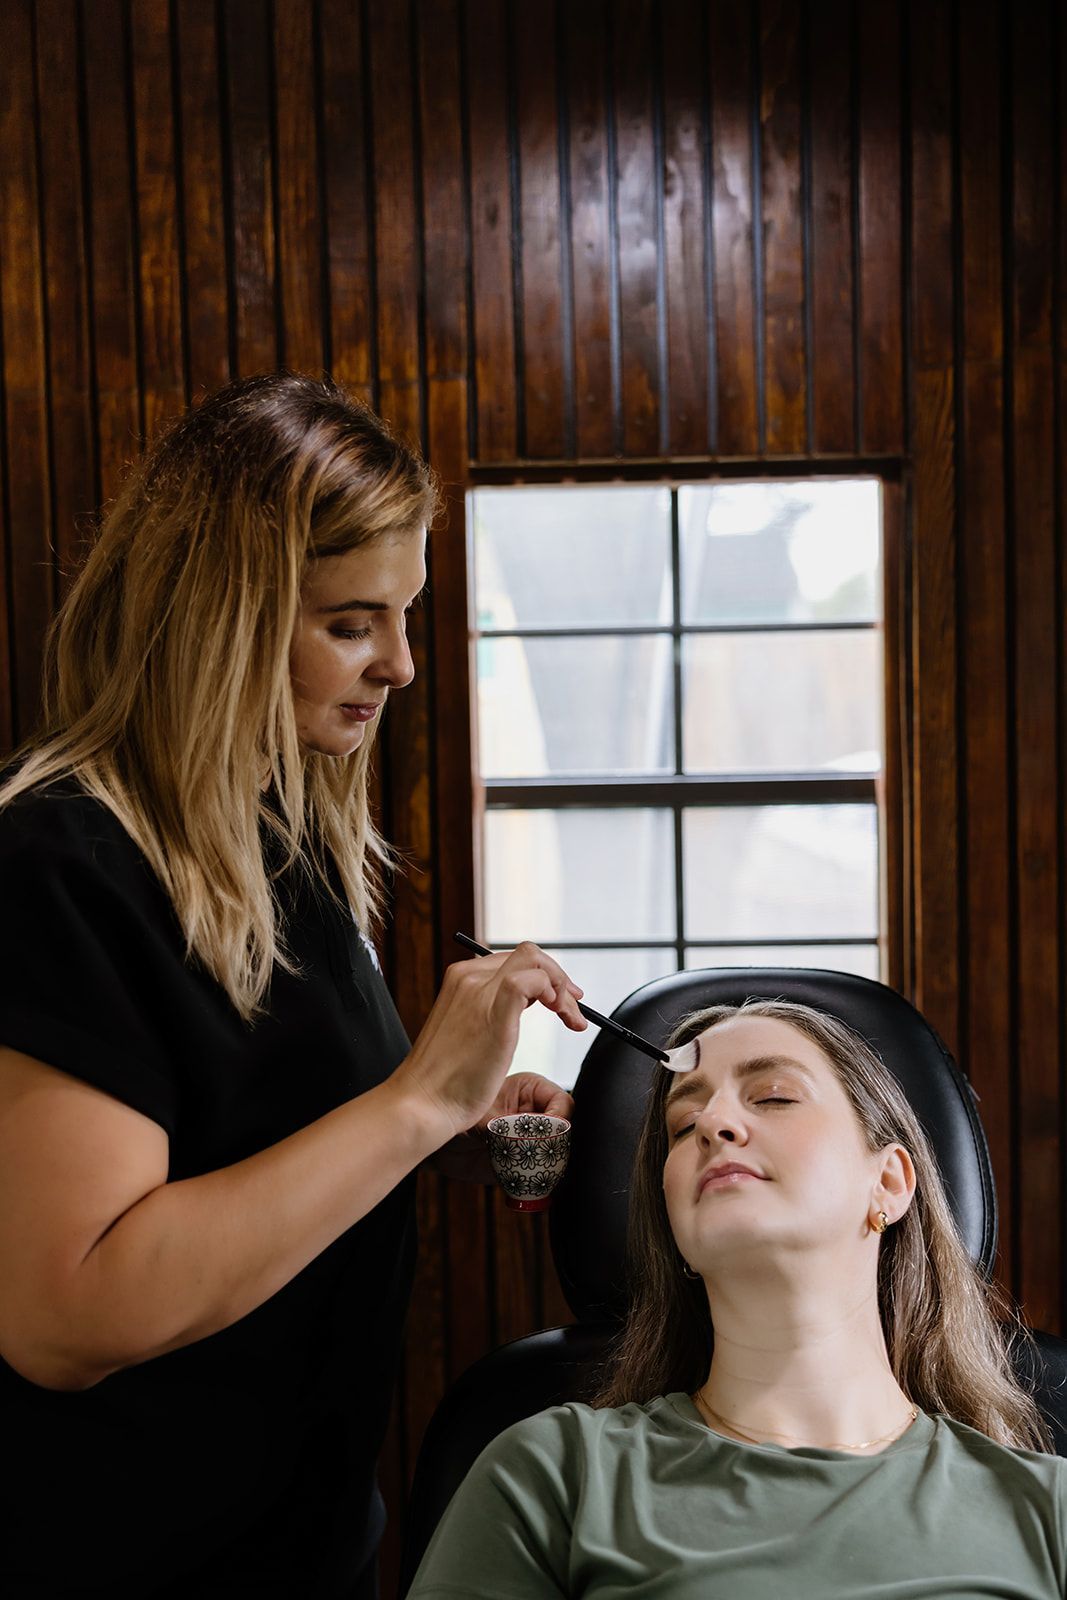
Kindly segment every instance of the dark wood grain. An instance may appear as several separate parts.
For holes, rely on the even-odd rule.
[[[223,0],[227,119],[230,158],[231,222],[230,250],[232,266],[235,368],[238,376],[275,369],[280,359],[274,193],[275,182],[272,131],[272,41],[268,25],[269,11],[260,0]]]
[[[169,0],[137,0],[131,9],[131,35],[137,236],[139,253],[140,353],[145,438],[151,439],[164,419],[181,411],[185,403],[183,336],[180,288],[179,217],[176,177],[172,57]]]
[[[625,454],[650,457],[660,453],[662,386],[659,333],[660,310],[658,264],[660,245],[657,210],[657,190],[662,180],[655,163],[652,86],[648,64],[655,59],[651,0],[618,0],[611,8],[616,164],[615,177],[618,244],[618,291],[621,325],[622,441]]]
[[[1012,968],[1010,887],[1012,843],[1008,698],[1008,580],[1005,535],[1003,273],[1001,206],[1003,167],[998,17],[987,8],[958,33],[963,345],[960,519],[964,532],[960,609],[967,622],[962,632],[962,689],[966,710],[964,761],[964,829],[966,870],[967,959],[960,1034],[966,1041],[965,1064],[979,1095],[996,1178],[1000,1217],[1000,1274],[1009,1283],[1014,1277],[1014,1139],[1011,995],[1005,976]]]
[[[75,0],[41,0],[36,9],[37,103],[47,102],[48,114],[38,119],[41,159],[41,204],[44,286],[48,335],[48,388],[51,442],[52,537],[60,596],[65,592],[82,557],[98,496],[95,478],[89,332],[88,286],[83,203],[83,152],[78,119],[79,67]]]
[[[33,65],[33,10],[26,0],[20,0],[6,11],[0,70],[0,143],[5,155],[0,170],[0,313],[3,325],[3,374],[5,401],[6,504],[8,523],[11,620],[8,653],[15,740],[29,736],[39,719],[43,635],[54,603],[53,575],[49,536],[51,512],[48,461],[44,303],[39,229],[40,189],[34,135],[37,112]]]
[[[812,450],[814,454],[856,452],[853,320],[856,295],[853,280],[853,189],[852,0],[826,0],[810,8],[808,51],[808,110],[811,157],[811,291]]]
[[[761,60],[762,207],[764,255],[766,450],[777,455],[801,454],[807,450],[807,356],[805,334],[805,252],[802,207],[801,103],[801,45],[798,7],[783,0],[760,0]]]
[[[1026,1314],[1038,1326],[1059,1331],[1062,1299],[1054,1286],[1062,1248],[1062,1177],[1063,1075],[1059,1064],[1061,988],[1059,837],[1062,823],[1050,801],[1058,780],[1057,638],[1063,627],[1057,592],[1052,335],[1052,282],[1054,251],[1052,36],[1050,6],[1032,2],[1012,12],[1011,58],[1014,66],[1012,142],[1012,271],[1013,406],[1011,448],[1013,460],[1012,550],[1015,606],[1027,625],[1016,629],[1014,661],[1015,850],[1018,986],[1016,1015],[1019,1107],[1017,1189],[1018,1290]]]
[[[536,4],[521,2],[513,8],[516,134],[520,201],[524,439],[520,447],[523,456],[558,459],[568,453],[566,420],[574,398],[565,392],[570,363],[564,361],[563,316],[564,309],[556,55],[556,0],[537,0]]]
[[[365,51],[358,0],[322,0],[320,38],[323,86],[323,152],[327,245],[327,275],[332,373],[348,390],[370,403],[375,399],[376,330],[373,300],[374,268],[371,249],[372,221],[371,198],[368,192],[367,108],[365,90]]]
[[[611,455],[621,443],[621,417],[617,428],[613,402],[618,370],[617,338],[613,335],[611,301],[612,290],[606,88],[606,0],[594,0],[588,5],[563,7],[570,166],[570,224],[574,335],[576,443],[578,456],[601,458]]]
[[[900,453],[904,448],[904,388],[902,262],[903,236],[903,202],[901,148],[900,0],[865,0],[857,7],[858,55],[859,144],[856,154],[859,191],[859,279],[858,284],[860,419],[859,449],[876,453]]]
[[[664,129],[663,188],[667,348],[667,430],[669,454],[676,456],[704,455],[709,449],[709,321],[706,222],[710,197],[706,192],[706,156],[708,145],[707,68],[704,20],[707,8],[697,0],[666,0],[660,11],[660,48],[663,64]]]
[[[99,4],[83,8],[85,92],[87,111],[87,147],[96,422],[99,445],[99,497],[106,502],[114,496],[125,467],[140,451],[143,427],[139,387],[137,327],[138,264],[134,256],[134,218],[131,201],[130,109],[127,94],[127,43],[120,0],[100,0]]]
[[[476,417],[477,421],[476,458],[486,462],[515,459],[518,451],[515,356],[515,310],[511,239],[512,219],[507,126],[507,93],[508,71],[504,9],[493,0],[467,0],[466,13],[467,110],[471,201],[471,253]]]
[[[760,182],[753,147],[753,101],[752,20],[748,0],[731,0],[711,8],[709,17],[712,124],[714,310],[717,365],[716,427],[711,444],[724,456],[755,456],[761,451],[761,381],[758,334],[754,227],[756,190]]]
[[[192,0],[177,0],[175,12],[177,40],[180,124],[181,204],[184,241],[184,275],[188,384],[192,398],[223,385],[231,377],[229,304],[219,70],[219,46],[215,8]]]
[[[954,297],[952,236],[951,59],[948,0],[931,0],[912,36],[911,75],[914,112],[910,134],[912,182],[912,329],[914,496],[913,609],[915,702],[914,824],[916,841],[916,1000],[953,1051],[957,1048],[960,980],[956,564],[957,531],[955,481]]]
[[[314,18],[305,0],[274,0],[274,45],[277,146],[277,239],[281,326],[281,361],[296,371],[317,372],[323,367],[323,288],[322,227],[320,211],[318,133],[314,60]]]

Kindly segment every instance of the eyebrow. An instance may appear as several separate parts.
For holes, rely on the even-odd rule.
[[[389,603],[384,601],[355,598],[337,604],[323,605],[316,608],[316,614],[333,615],[355,610],[381,612],[391,609]],[[404,609],[409,609],[424,597],[427,591],[425,584]]]
[[[745,1079],[769,1070],[791,1069],[798,1071],[809,1081],[813,1081],[811,1072],[800,1062],[793,1058],[778,1054],[753,1057],[732,1067],[732,1074],[739,1079]],[[678,1101],[710,1088],[706,1075],[698,1071],[692,1075],[687,1074],[669,1091],[665,1105],[665,1111]]]

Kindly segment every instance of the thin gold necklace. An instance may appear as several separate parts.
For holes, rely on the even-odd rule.
[[[811,1446],[808,1441],[766,1429],[763,1435],[800,1446],[823,1449],[851,1451],[865,1450],[879,1444],[887,1443],[903,1434],[917,1419],[918,1409],[912,1405],[909,1416],[905,1422],[881,1437],[858,1443],[834,1443]],[[709,1406],[702,1389],[695,1392],[694,1398],[698,1406],[714,1421],[725,1426],[746,1441],[759,1445],[764,1438],[747,1433],[733,1421],[718,1414]]]

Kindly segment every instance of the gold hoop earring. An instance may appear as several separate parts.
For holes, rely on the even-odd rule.
[[[883,1234],[886,1230],[889,1220],[886,1213],[880,1210],[877,1214],[875,1220],[870,1223],[871,1228],[879,1235]]]

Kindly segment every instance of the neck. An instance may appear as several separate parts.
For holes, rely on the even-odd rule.
[[[698,1394],[717,1417],[737,1424],[744,1433],[776,1443],[832,1447],[882,1439],[907,1426],[911,1409],[891,1369],[879,1315],[875,1275],[842,1273],[840,1261],[821,1274],[808,1259],[802,1272],[764,1267],[759,1277],[709,1284],[707,1290],[714,1331],[714,1352],[707,1379]]]

